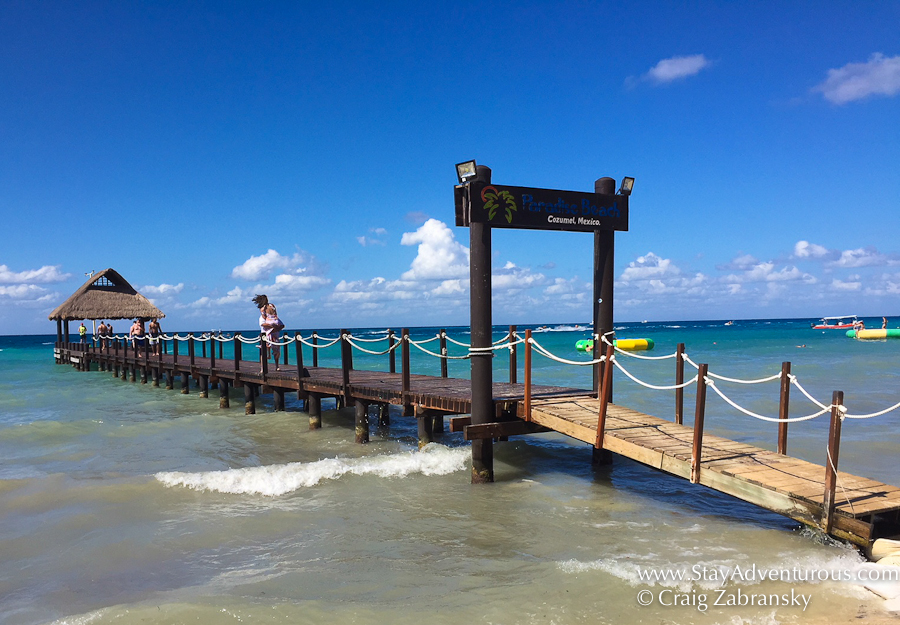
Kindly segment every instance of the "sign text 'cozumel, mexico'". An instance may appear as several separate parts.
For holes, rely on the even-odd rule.
[[[603,195],[594,193],[471,183],[468,193],[464,186],[455,187],[456,226],[467,226],[471,223],[487,223],[492,227],[579,231],[613,230],[628,231],[628,197],[621,195]],[[470,198],[470,206],[466,200],[467,194]]]

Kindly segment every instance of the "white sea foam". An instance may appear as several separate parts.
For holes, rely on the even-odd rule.
[[[195,489],[235,494],[258,494],[270,496],[278,496],[303,488],[313,486],[326,479],[337,479],[345,475],[374,475],[385,478],[402,477],[417,473],[425,475],[444,475],[464,469],[470,454],[469,448],[449,448],[433,443],[418,451],[359,458],[331,458],[309,463],[297,463],[194,473],[174,472],[162,472],[155,475],[156,479],[170,487],[183,486]]]

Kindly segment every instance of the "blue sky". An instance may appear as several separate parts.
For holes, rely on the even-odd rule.
[[[253,327],[253,293],[268,293],[291,328],[468,324],[468,230],[453,226],[454,163],[472,158],[492,168],[494,183],[589,191],[601,176],[635,176],[629,232],[616,234],[616,321],[900,314],[900,246],[895,225],[900,201],[900,4],[893,2],[632,2],[410,3],[310,2],[0,2],[0,209],[5,227],[0,248],[0,334],[53,333],[47,314],[85,281],[85,272],[113,267],[167,313],[164,330]],[[494,323],[586,322],[590,317],[592,236],[580,233],[495,230],[493,238]]]

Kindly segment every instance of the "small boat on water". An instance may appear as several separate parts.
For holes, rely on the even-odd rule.
[[[853,328],[856,323],[858,323],[858,319],[856,315],[850,315],[848,316],[824,317],[817,323],[812,323],[811,325],[812,329],[817,329],[828,330],[832,329],[837,330],[844,329],[844,330]]]

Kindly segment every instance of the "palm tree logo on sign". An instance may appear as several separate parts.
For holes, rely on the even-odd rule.
[[[505,215],[507,222],[511,224],[513,213],[517,208],[513,195],[507,191],[498,191],[494,186],[486,186],[481,193],[481,197],[484,202],[484,208],[488,210],[488,220],[492,221],[496,215],[498,210],[502,206],[505,210]]]

